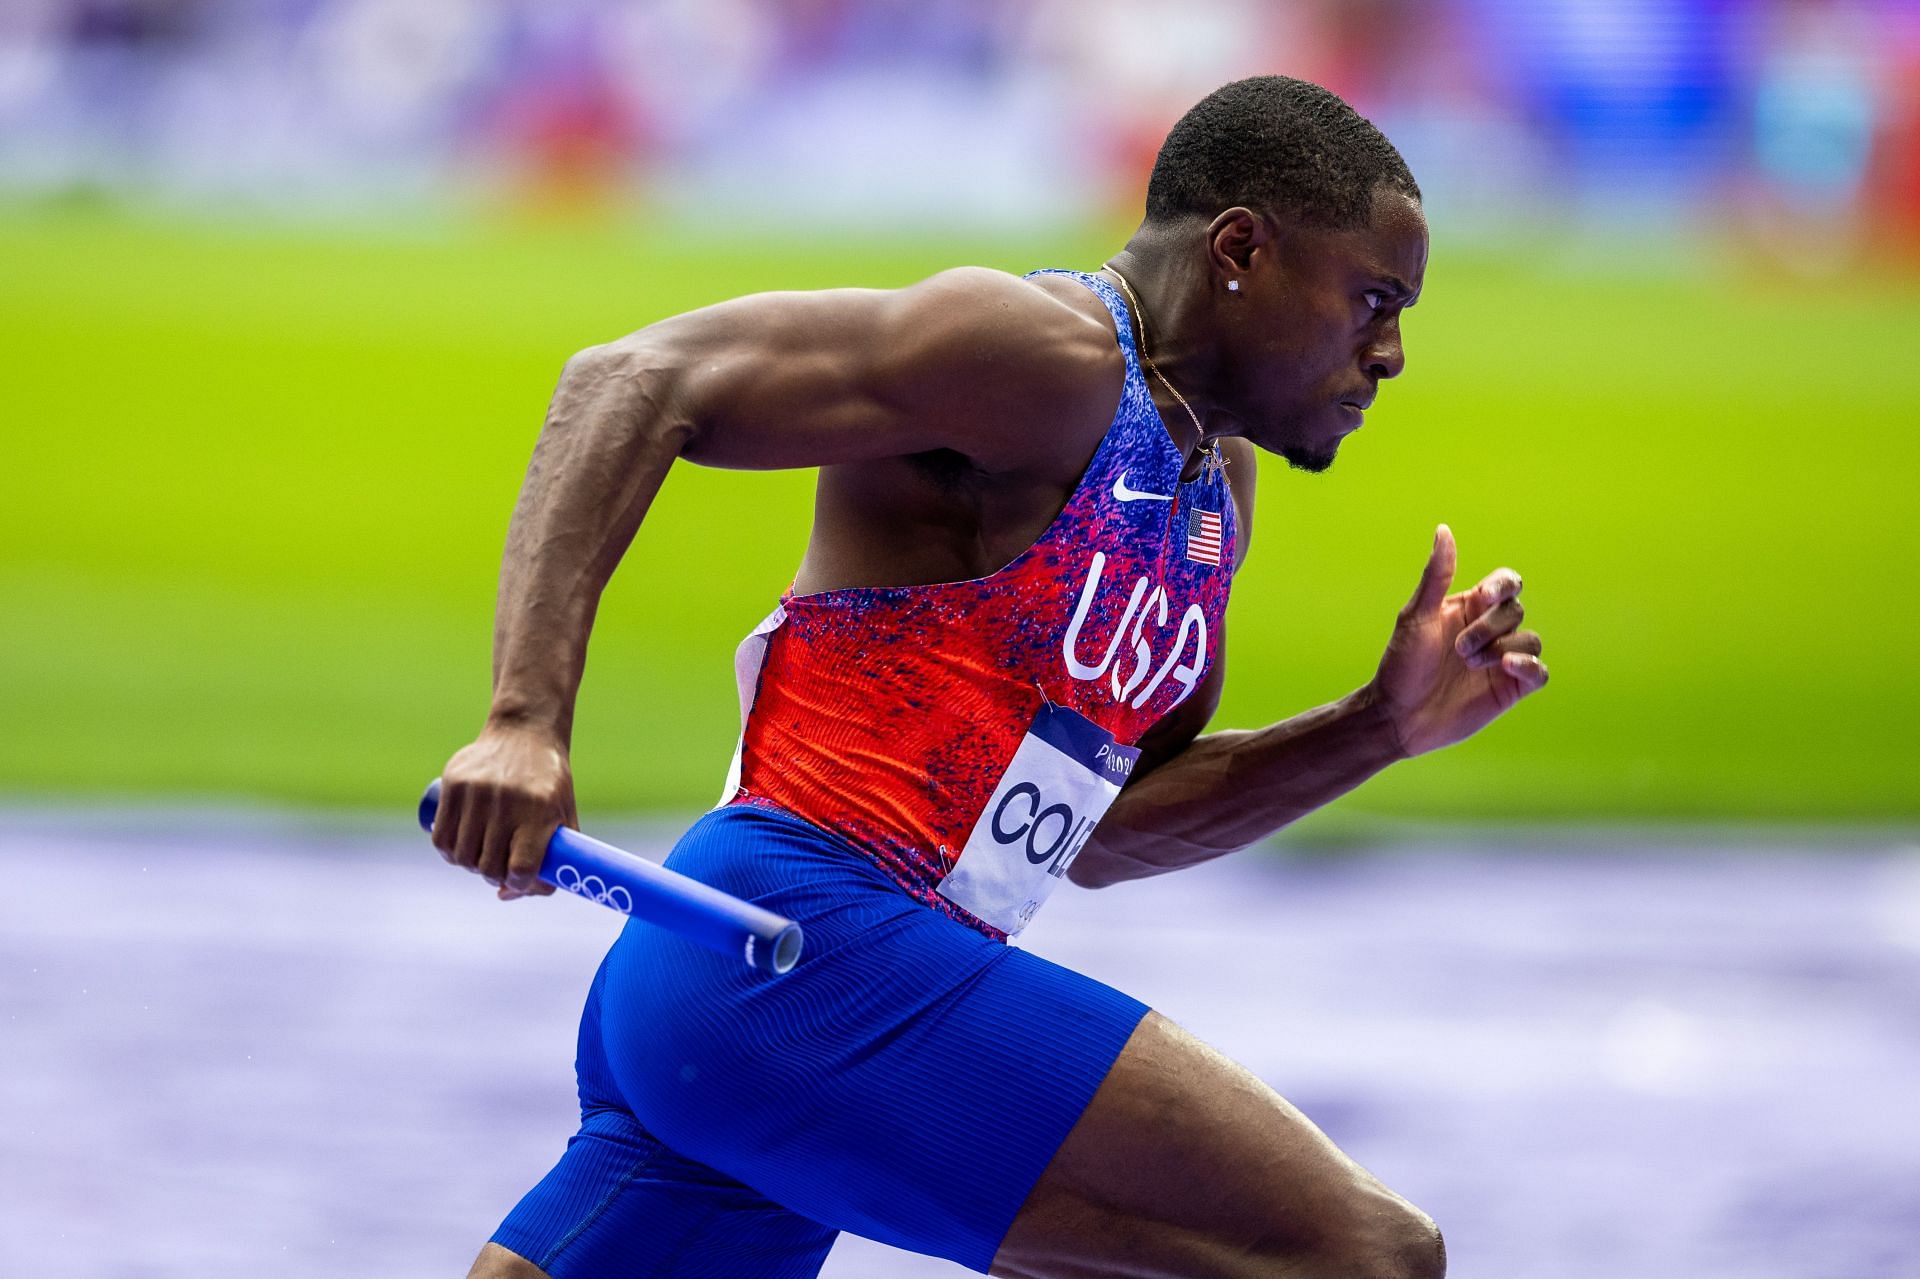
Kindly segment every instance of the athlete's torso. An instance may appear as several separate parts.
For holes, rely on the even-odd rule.
[[[987,871],[1009,835],[1013,870],[1027,874],[1022,858],[1055,850],[1046,870],[1061,876],[1105,806],[1092,791],[1124,783],[1132,747],[1154,722],[1194,694],[1215,658],[1235,562],[1238,522],[1226,477],[1213,467],[1182,483],[1184,459],[1167,435],[1133,346],[1132,325],[1117,289],[1099,277],[1060,272],[1092,289],[1113,316],[1126,377],[1115,416],[1063,509],[1033,545],[988,577],[930,585],[850,588],[788,596],[736,655],[743,707],[742,745],[724,802],[765,804],[785,810],[833,833],[880,865],[910,894],[994,936],[1012,926],[956,865]],[[1056,763],[1060,785],[1088,790],[1088,803],[1047,804]],[[1072,767],[1074,758],[1105,777],[1090,780]],[[1093,817],[1073,824],[1068,805]]]

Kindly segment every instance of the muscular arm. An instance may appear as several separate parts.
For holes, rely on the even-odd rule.
[[[1067,873],[1081,886],[1098,887],[1175,870],[1245,848],[1355,788],[1396,760],[1440,748],[1470,735],[1547,682],[1538,633],[1521,630],[1520,577],[1510,569],[1497,569],[1469,590],[1447,594],[1457,559],[1452,534],[1442,525],[1414,596],[1401,611],[1374,680],[1346,697],[1262,729],[1199,734],[1217,707],[1225,668],[1224,643],[1203,686],[1143,739],[1140,765]],[[1250,527],[1251,485],[1235,486],[1243,531]]]
[[[1063,308],[1019,281],[995,272],[962,268],[899,291],[849,290],[752,296],[683,315],[573,357],[562,375],[510,525],[497,604],[492,719],[543,724],[567,737],[596,604],[676,457],[720,467],[762,469],[824,466],[947,449],[988,471],[1047,464],[1027,422],[1083,416],[1100,398],[1102,344],[1086,342]]]
[[[568,757],[575,702],[598,600],[676,458],[734,468],[831,467],[946,449],[982,472],[1029,484],[1077,474],[1076,436],[1096,437],[1117,396],[1120,376],[1112,335],[1033,287],[1001,273],[966,267],[897,291],[855,290],[757,295],[679,316],[571,358],[561,376],[509,527],[497,603],[491,703],[483,733],[448,762],[433,843],[453,862],[503,884],[503,897],[547,890],[534,879],[543,847],[557,825],[576,821]],[[1034,421],[1050,421],[1059,429],[1036,433]]]
[[[1251,846],[1302,816],[1347,793],[1402,756],[1385,712],[1369,686],[1343,699],[1258,730],[1230,730],[1194,737],[1168,758],[1129,782],[1069,870],[1069,878],[1084,887],[1099,887],[1179,869]]]

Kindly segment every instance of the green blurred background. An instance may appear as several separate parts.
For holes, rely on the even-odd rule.
[[[242,798],[395,811],[478,729],[487,705],[492,599],[508,517],[556,375],[570,352],[685,309],[756,289],[899,285],[961,261],[1007,268],[1097,265],[1124,237],[1117,225],[1018,237],[700,236],[629,221],[520,222],[449,216],[329,232],[42,205],[0,216],[0,351],[5,351],[5,499],[0,512],[0,793],[28,798]],[[1442,237],[1408,331],[1409,368],[1324,477],[1266,467],[1253,555],[1232,601],[1233,665],[1218,726],[1256,725],[1337,696],[1365,680],[1441,519],[1457,531],[1463,582],[1504,563],[1519,567],[1555,679],[1548,691],[1464,746],[1396,769],[1342,804],[1343,819],[1910,819],[1920,814],[1914,492],[1920,455],[1920,283],[1852,270],[1814,283],[1733,265],[1590,255],[1453,246]],[[786,585],[807,534],[810,475],[718,473],[679,466],[603,601],[579,712],[573,757],[583,812],[695,808],[715,798],[737,728],[729,652]]]

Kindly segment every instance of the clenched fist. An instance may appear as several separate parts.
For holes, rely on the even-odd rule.
[[[442,772],[442,793],[431,840],[447,861],[480,874],[497,887],[500,900],[553,893],[553,888],[537,878],[547,843],[558,826],[578,827],[567,747],[549,729],[520,725],[490,723],[477,740],[453,755]]]

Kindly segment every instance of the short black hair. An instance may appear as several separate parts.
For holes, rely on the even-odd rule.
[[[1375,187],[1384,184],[1419,201],[1420,191],[1401,155],[1378,129],[1335,93],[1307,81],[1276,75],[1243,79],[1218,88],[1188,111],[1171,129],[1157,156],[1148,185],[1146,215],[1150,223],[1211,216],[1236,205],[1271,212],[1308,226],[1345,230],[1368,222]]]

